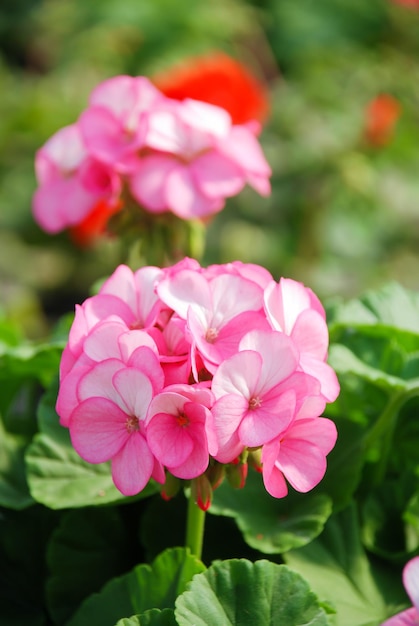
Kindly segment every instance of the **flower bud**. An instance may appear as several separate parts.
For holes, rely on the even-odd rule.
[[[169,501],[171,499],[176,496],[180,489],[181,485],[181,480],[173,475],[168,471],[166,474],[166,479],[161,491],[161,496],[165,501]]]
[[[213,490],[220,486],[224,478],[225,472],[225,466],[222,464],[212,459],[208,468],[205,473],[211,485]]]
[[[229,483],[233,488],[240,489],[245,486],[248,470],[248,466],[247,462],[242,462],[239,460],[226,466],[226,476]]]
[[[191,485],[192,495],[196,503],[202,511],[207,511],[210,506],[212,499],[212,488],[210,482],[207,477],[205,473],[191,480]]]

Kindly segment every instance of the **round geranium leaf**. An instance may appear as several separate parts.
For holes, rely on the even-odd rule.
[[[282,624],[289,626],[321,626],[329,624],[328,618],[317,598],[303,578],[284,565],[278,565],[266,560],[261,560],[254,563],[243,559],[237,559],[216,563],[205,572],[194,577],[188,589],[176,600],[175,616],[179,626],[255,626],[275,626]]]
[[[175,619],[173,609],[166,609],[162,610],[156,609],[152,609],[133,617],[120,619],[115,626],[177,626],[177,623]]]

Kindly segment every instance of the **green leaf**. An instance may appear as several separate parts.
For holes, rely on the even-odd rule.
[[[381,369],[377,369],[368,365],[354,354],[350,349],[343,345],[337,344],[330,346],[328,363],[334,368],[338,375],[342,375],[353,374],[367,381],[376,385],[380,388],[390,391],[398,391],[406,388],[406,382],[402,379],[398,377],[389,375]]]
[[[28,438],[14,434],[9,434],[4,428],[2,420],[0,416],[0,505],[9,508],[18,510],[26,508],[34,502],[29,492],[25,474],[24,455],[26,449],[29,441]]]
[[[357,329],[365,329],[369,326],[375,334],[381,334],[384,330],[396,329],[419,337],[419,293],[407,290],[398,283],[391,283],[378,290],[369,292],[362,297],[348,302],[335,308],[330,328],[332,334],[339,327],[345,326]]]
[[[59,424],[59,418],[55,411],[56,389],[54,385],[43,398],[40,404],[38,413],[40,433],[36,435],[28,449],[25,456],[28,483],[32,497],[37,501],[53,509],[72,508],[93,505],[100,505],[122,501],[128,501],[148,496],[156,491],[156,486],[151,482],[139,495],[132,498],[125,498],[115,487],[112,480],[109,463],[93,465],[80,458],[72,446],[68,430]]]
[[[305,547],[285,554],[284,558],[288,565],[301,574],[309,583],[314,592],[323,600],[329,601],[336,610],[336,626],[377,626],[385,620],[403,600],[400,572],[393,569],[391,573],[391,584],[386,584],[384,592],[384,583],[376,584],[376,573],[369,562],[361,545],[355,507],[352,506],[331,518],[321,536]]]
[[[205,570],[205,566],[184,548],[176,548],[164,551],[150,565],[140,564],[129,573],[113,580],[106,584],[100,592],[92,595],[84,601],[80,608],[66,626],[91,626],[96,623],[105,626],[113,626],[120,618],[141,613],[152,608],[173,608],[177,596],[185,590],[187,584],[195,574]]]
[[[137,552],[132,535],[128,532],[117,509],[110,507],[100,507],[69,511],[63,515],[60,526],[54,531],[48,546],[47,558],[50,574],[47,584],[47,597],[49,610],[55,622],[62,623],[69,619],[85,598],[97,591],[109,580],[129,570],[134,565]]]
[[[308,625],[315,626],[327,625],[329,621],[324,611],[320,606],[318,600],[304,579],[284,565],[279,565],[263,560],[252,563],[244,559],[219,562],[213,565],[205,572],[194,577],[188,589],[176,600],[175,617],[180,626],[275,626],[282,624],[287,626]]]
[[[38,345],[26,343],[11,347],[0,344],[0,379],[5,375],[10,375],[20,378],[36,378],[45,388],[49,385],[57,374],[62,352],[65,345],[62,341],[56,343],[52,342]]]
[[[244,489],[234,489],[225,481],[219,488],[214,491],[214,497],[209,512],[213,514],[226,516],[234,518],[248,545],[264,553],[269,554],[281,553],[309,542],[321,532],[332,510],[331,498],[324,494],[299,494],[290,490],[289,494],[283,499],[275,499],[267,493],[262,483],[261,475],[252,471],[248,476]]]
[[[115,626],[178,626],[174,616],[174,610],[168,608],[163,610],[151,609],[139,615],[119,620]]]

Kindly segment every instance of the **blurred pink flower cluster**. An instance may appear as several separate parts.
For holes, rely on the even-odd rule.
[[[164,269],[148,266],[134,272],[124,265],[119,266],[96,295],[77,306],[67,345],[62,356],[57,410],[62,425],[69,428],[73,446],[80,456],[91,463],[112,462],[112,474],[115,485],[125,496],[139,493],[151,478],[164,485],[168,474],[188,481],[206,475],[213,488],[220,482],[214,467],[240,464],[244,484],[248,458],[262,473],[266,490],[275,497],[284,497],[288,491],[286,480],[298,491],[305,492],[317,485],[326,471],[326,456],[335,444],[337,433],[333,422],[321,416],[327,402],[334,401],[340,390],[334,370],[327,364],[328,334],[323,306],[312,291],[296,281],[282,278],[277,283],[263,267],[239,262],[202,268],[197,261],[187,258],[175,265]],[[202,497],[199,503],[202,509],[209,505],[210,497]]]
[[[181,101],[166,97],[145,77],[116,76],[98,85],[91,94],[88,108],[81,114],[77,122],[58,131],[37,152],[35,166],[38,188],[34,194],[33,207],[35,219],[46,232],[55,233],[83,222],[99,204],[105,204],[110,212],[119,208],[127,193],[139,206],[152,213],[172,212],[183,219],[201,218],[209,216],[221,210],[227,198],[240,192],[247,183],[263,195],[268,195],[270,191],[269,179],[271,171],[256,137],[260,128],[259,122],[251,121],[241,124],[233,124],[229,113],[223,108],[200,101],[186,98]]]

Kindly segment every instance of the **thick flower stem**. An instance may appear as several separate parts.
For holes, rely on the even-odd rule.
[[[190,549],[192,554],[201,559],[204,533],[205,519],[206,512],[200,508],[195,501],[192,489],[188,500],[187,523],[185,545]]]

